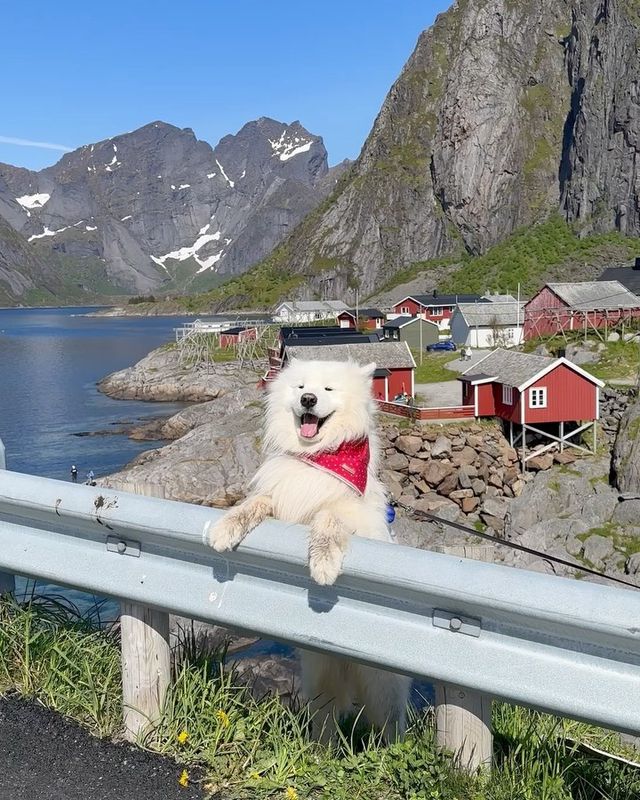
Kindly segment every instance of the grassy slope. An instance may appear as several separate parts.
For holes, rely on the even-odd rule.
[[[548,279],[583,280],[592,278],[611,262],[621,262],[630,260],[637,252],[637,240],[625,237],[618,233],[603,234],[579,238],[560,217],[554,216],[546,222],[520,231],[480,256],[459,258],[459,265],[448,280],[439,287],[443,292],[480,293],[489,290],[515,292],[519,282],[523,296],[534,294]],[[379,291],[386,291],[434,267],[453,263],[451,259],[415,263],[399,273]]]
[[[616,737],[587,726],[496,703],[493,715],[495,768],[491,776],[471,777],[456,772],[447,756],[436,753],[432,716],[417,717],[404,742],[385,747],[368,734],[354,737],[348,733],[334,752],[308,741],[306,712],[284,707],[277,699],[255,700],[246,689],[236,684],[233,673],[223,669],[221,659],[191,652],[191,658],[178,666],[158,729],[145,740],[145,746],[182,761],[203,764],[209,776],[208,793],[220,791],[230,800],[265,798],[314,798],[318,800],[571,800],[626,800],[640,796],[640,774],[612,762],[591,759],[577,752],[564,736],[616,750]],[[15,691],[34,698],[87,726],[95,735],[111,737],[119,733],[122,710],[118,633],[96,629],[52,602],[20,608],[6,599],[0,601],[0,692]]]

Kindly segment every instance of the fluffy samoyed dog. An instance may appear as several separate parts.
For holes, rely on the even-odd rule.
[[[309,526],[309,565],[312,578],[319,584],[330,585],[337,579],[351,535],[392,542],[386,519],[386,493],[378,477],[380,450],[374,423],[375,406],[371,391],[375,363],[362,367],[354,363],[292,360],[268,387],[263,445],[265,460],[253,479],[249,497],[210,527],[209,544],[218,551],[228,551],[240,543],[247,533],[268,517]],[[369,722],[383,731],[387,740],[404,732],[410,678],[324,655],[302,651],[302,690],[312,706],[314,735],[326,741],[332,737],[329,721],[352,711],[356,705],[364,706]]]

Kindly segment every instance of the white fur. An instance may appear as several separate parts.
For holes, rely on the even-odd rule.
[[[387,495],[378,477],[380,453],[374,422],[375,409],[371,388],[371,378],[376,365],[362,367],[350,362],[308,362],[293,360],[270,385],[267,398],[263,445],[265,460],[253,479],[249,497],[209,528],[209,543],[218,551],[228,550],[237,545],[249,531],[269,516],[290,523],[304,524],[310,526],[309,559],[311,576],[320,584],[332,584],[338,576],[351,535],[391,542],[385,516]],[[370,722],[383,729],[387,737],[392,731],[403,732],[410,679],[323,655],[303,652],[303,689],[314,710],[314,733],[327,739],[331,728],[326,722],[351,710],[355,704],[365,704]],[[371,456],[365,493],[361,496],[351,487],[336,477],[302,461],[299,456],[336,449],[341,443],[368,437]],[[318,399],[312,413],[326,420],[313,439],[306,439],[300,435],[300,423],[304,410],[300,399],[304,393],[313,393]]]

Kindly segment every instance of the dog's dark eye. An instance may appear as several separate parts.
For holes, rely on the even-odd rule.
[[[334,390],[330,387],[325,387],[325,391],[328,391],[329,392]]]
[[[298,387],[299,389],[303,389],[304,387],[304,385],[299,385]]]

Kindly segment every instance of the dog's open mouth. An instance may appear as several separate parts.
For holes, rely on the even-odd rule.
[[[304,438],[311,439],[316,436],[328,417],[320,418],[310,413],[304,413],[300,419],[300,435]]]

